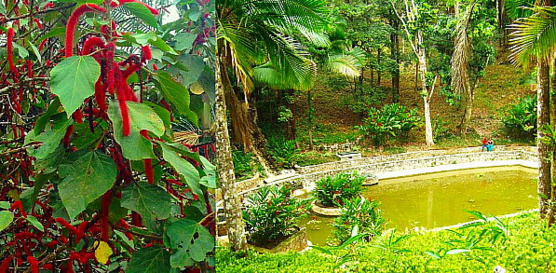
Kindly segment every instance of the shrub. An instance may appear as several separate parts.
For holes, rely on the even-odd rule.
[[[370,108],[368,112],[368,116],[364,121],[363,125],[356,127],[361,133],[372,140],[375,146],[381,145],[391,138],[400,135],[406,138],[410,130],[418,125],[421,120],[417,114],[417,110],[416,108],[409,110],[404,106],[394,103],[395,104],[384,105],[382,109]]]
[[[270,248],[297,231],[296,222],[299,217],[305,216],[309,208],[309,199],[303,200],[291,198],[292,187],[288,186],[276,187],[272,186],[268,186],[259,189],[258,191],[248,197],[247,206],[243,211],[243,217],[247,225],[247,230],[250,234],[249,238],[249,242],[258,246]]]
[[[506,112],[502,118],[502,122],[507,130],[511,133],[515,135],[520,137],[529,138],[533,137],[536,131],[537,117],[536,106],[537,108],[537,101],[536,96],[528,96],[520,100],[517,104],[512,105],[510,109]]]
[[[251,153],[246,153],[240,150],[234,150],[232,153],[234,168],[235,173],[238,178],[238,179],[245,178],[249,178],[253,176],[253,172],[254,168],[253,163],[253,157]]]
[[[286,140],[282,138],[270,138],[267,143],[268,151],[273,160],[274,165],[278,168],[292,168],[296,165],[299,151],[296,146],[296,142],[293,140]]]
[[[334,220],[333,226],[334,228],[333,233],[336,239],[342,242],[350,238],[352,229],[356,224],[359,228],[359,233],[369,235],[365,237],[368,240],[373,237],[381,234],[382,231],[386,222],[381,213],[381,210],[378,208],[380,204],[373,200],[371,201],[363,197],[359,198],[347,199],[341,209],[341,215]]]
[[[358,175],[355,171],[352,173],[342,173],[333,177],[329,176],[320,180],[316,184],[316,188],[313,192],[318,201],[324,206],[331,207],[344,203],[344,199],[350,199],[359,195],[362,191],[362,185],[366,178],[366,177]]]

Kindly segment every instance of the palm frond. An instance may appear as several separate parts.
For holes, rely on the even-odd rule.
[[[534,13],[531,17],[522,19],[509,26],[510,34],[510,54],[509,59],[518,65],[527,66],[532,58],[546,58],[553,54],[556,49],[556,7],[539,7],[534,9]]]

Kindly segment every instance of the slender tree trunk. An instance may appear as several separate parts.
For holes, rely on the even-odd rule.
[[[400,62],[399,55],[399,37],[396,31],[399,29],[399,24],[398,26],[397,20],[390,20],[390,24],[395,31],[390,36],[391,43],[390,44],[391,58],[395,60],[398,66],[392,73],[392,78],[391,78],[393,97],[392,102],[399,102],[400,94],[399,86],[400,82],[400,75],[399,68]]]
[[[418,82],[419,78],[420,62],[419,60],[416,64],[415,70],[415,74],[414,81],[415,81],[414,88],[414,92],[418,92]]]
[[[550,200],[551,196],[551,178],[550,161],[549,156],[550,152],[549,147],[540,140],[544,135],[542,128],[550,123],[550,105],[549,107],[550,98],[549,69],[548,62],[544,59],[539,59],[538,70],[537,111],[537,142],[539,162],[538,190],[539,196],[539,206],[541,219],[545,216],[547,211],[547,200]]]
[[[427,71],[426,53],[424,48],[419,48],[418,56],[419,64],[419,80],[421,81],[421,85],[423,93],[422,95],[424,103],[425,130],[425,135],[426,145],[433,146],[434,144],[432,125],[430,111],[430,101],[432,97],[434,89],[435,82],[433,82],[431,88],[427,87],[426,77]]]
[[[242,217],[241,205],[241,201],[236,189],[234,167],[232,157],[227,121],[226,105],[224,93],[224,88],[232,88],[223,84],[223,77],[228,78],[227,73],[224,72],[226,68],[221,66],[219,53],[224,53],[222,51],[217,52],[216,77],[216,96],[215,109],[216,115],[215,119],[216,125],[216,131],[215,135],[216,139],[216,157],[220,187],[222,191],[224,210],[228,232],[228,238],[234,251],[247,250],[247,243],[245,233],[245,224]]]
[[[381,48],[378,48],[377,51],[377,86],[380,86],[381,84],[381,64],[382,52]]]
[[[313,103],[312,94],[311,90],[308,90],[307,98],[308,110],[308,117],[309,137],[309,146],[310,150],[314,149],[313,137],[314,117],[314,108]]]

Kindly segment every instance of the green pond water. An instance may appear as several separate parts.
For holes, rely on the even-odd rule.
[[[471,169],[437,173],[390,179],[381,180],[379,185],[366,187],[363,196],[379,201],[384,216],[388,221],[388,227],[403,230],[418,227],[432,228],[452,225],[469,221],[476,220],[463,210],[475,210],[487,215],[502,215],[535,208],[537,206],[536,181],[537,173],[535,169],[518,166],[505,166],[501,167]],[[331,234],[333,218],[314,216],[309,216],[302,219],[300,225],[307,227],[308,238],[314,245],[326,245],[326,238]]]

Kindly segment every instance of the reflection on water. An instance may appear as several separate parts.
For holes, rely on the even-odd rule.
[[[380,202],[384,217],[389,220],[389,227],[394,227],[401,231],[407,228],[420,227],[431,228],[451,225],[474,220],[465,210],[476,210],[488,215],[501,215],[534,208],[537,204],[536,185],[537,170],[518,166],[473,169],[438,173],[400,178],[381,180],[378,186],[372,186],[367,188],[363,195]],[[327,236],[331,233],[333,218],[309,216],[302,220],[301,224],[307,226],[309,239],[316,245],[325,245]]]

